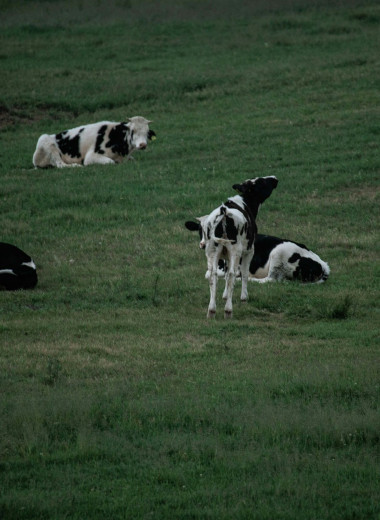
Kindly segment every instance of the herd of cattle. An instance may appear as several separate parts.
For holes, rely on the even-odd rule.
[[[233,187],[238,193],[207,215],[185,223],[186,228],[191,231],[198,231],[200,236],[200,248],[205,250],[207,261],[206,277],[209,281],[210,289],[210,299],[207,316],[214,317],[216,310],[216,292],[218,277],[225,277],[223,297],[225,301],[224,313],[225,317],[232,317],[232,297],[236,279],[241,279],[241,302],[248,300],[248,280],[264,283],[269,281],[292,280],[314,283],[324,282],[328,278],[330,271],[329,266],[304,245],[288,240],[257,233],[256,218],[260,206],[271,194],[279,182],[275,176],[250,179]],[[127,122],[114,123],[106,121],[82,126],[56,134],[40,136],[33,158],[33,165],[39,168],[84,166],[92,164],[107,164],[120,163],[125,158],[130,159],[134,150],[142,150],[146,148],[149,140],[155,139],[156,135],[149,127],[150,121],[140,116],[130,118]],[[0,289],[11,290],[34,288],[38,282],[36,266],[31,257],[12,244],[0,242]]]

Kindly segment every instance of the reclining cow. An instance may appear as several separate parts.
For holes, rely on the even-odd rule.
[[[30,256],[17,247],[8,243],[0,242],[0,290],[30,289],[35,287],[38,281],[36,267]]]
[[[330,273],[330,269],[327,263],[322,260],[318,255],[307,248],[304,244],[300,244],[289,240],[261,234],[257,234],[254,243],[254,254],[249,267],[249,280],[263,283],[271,281],[294,280],[298,280],[305,283],[321,283],[327,280]],[[190,231],[199,231],[201,237],[200,248],[204,249],[204,242],[202,238],[202,229],[201,222],[204,217],[200,217],[197,222],[189,221],[184,224]],[[218,276],[223,277],[225,276],[227,269],[226,261],[220,259],[218,267]],[[209,278],[209,273],[207,270],[205,278]]]
[[[105,121],[78,127],[56,134],[44,134],[39,137],[33,159],[34,167],[44,168],[49,167],[63,167],[96,164],[112,164],[122,162],[124,157],[131,158],[131,154],[136,150],[146,149],[148,141],[155,138],[155,132],[149,129],[150,121],[140,116],[135,116],[124,122],[118,123]]]
[[[254,253],[254,242],[257,232],[257,228],[255,220],[260,206],[271,194],[278,182],[274,176],[250,179],[240,184],[234,184],[233,189],[237,190],[240,194],[230,198],[223,204],[214,210],[210,215],[202,217],[200,224],[207,261],[210,287],[210,299],[207,316],[214,317],[216,310],[216,293],[218,274],[218,264],[221,259],[227,260],[228,267],[225,277],[225,287],[222,299],[226,300],[224,312],[225,318],[232,317],[232,297],[236,277],[240,269],[242,283],[241,292],[241,301],[245,302],[248,298],[247,284],[250,264]]]
[[[258,235],[255,244],[255,253],[250,266],[250,280],[262,283],[271,281],[294,280],[298,280],[305,283],[322,283],[327,280],[330,273],[330,269],[327,263],[322,260],[317,254],[308,249],[305,245],[288,240],[266,235]]]

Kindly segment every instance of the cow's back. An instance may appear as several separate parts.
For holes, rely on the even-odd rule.
[[[99,137],[102,142],[106,134],[115,123],[105,121],[81,126],[58,133],[53,136],[65,162],[82,163],[86,155],[90,151],[95,151],[96,147],[99,142]]]

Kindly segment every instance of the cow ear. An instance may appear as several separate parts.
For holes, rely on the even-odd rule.
[[[195,222],[191,221],[187,221],[186,223],[185,221],[185,226],[188,230],[193,231],[199,231],[199,224]]]
[[[150,129],[148,132],[148,139],[154,141],[156,138],[156,133],[152,130]]]

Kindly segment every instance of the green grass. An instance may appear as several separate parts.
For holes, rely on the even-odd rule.
[[[6,519],[179,519],[336,520],[379,519],[379,284],[378,249],[379,119],[379,6],[372,0],[337,2],[280,1],[243,3],[196,1],[50,1],[0,2],[0,169],[1,241],[11,241],[31,254],[38,267],[39,283],[35,291],[0,293],[0,517]],[[331,276],[323,286],[292,283],[249,285],[249,303],[240,304],[236,290],[233,320],[224,321],[220,282],[216,320],[205,320],[209,296],[204,255],[197,247],[198,237],[184,229],[184,221],[207,213],[231,194],[234,183],[259,175],[277,175],[280,184],[258,214],[259,231],[304,242],[330,264]],[[127,164],[62,170],[33,170],[32,157],[39,135],[103,119],[120,121],[135,114],[150,118],[158,139]]]

